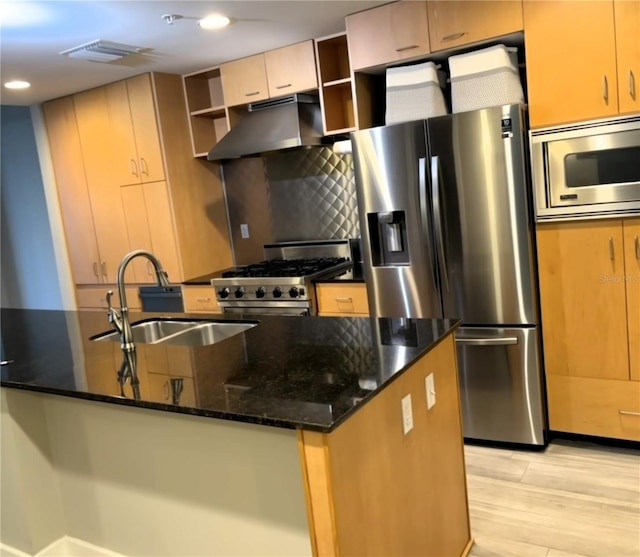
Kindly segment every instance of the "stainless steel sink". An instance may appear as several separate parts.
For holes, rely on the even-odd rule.
[[[151,319],[137,322],[131,324],[134,343],[155,344],[168,344],[196,346],[210,345],[245,331],[256,326],[259,322],[234,322],[226,321],[192,320]],[[120,342],[120,337],[116,330],[90,337],[95,341],[105,341]]]

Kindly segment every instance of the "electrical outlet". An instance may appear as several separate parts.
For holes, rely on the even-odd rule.
[[[240,227],[241,232],[241,236],[243,239],[247,239],[250,237],[248,224],[241,224]]]
[[[402,411],[403,429],[403,433],[406,435],[413,427],[413,421],[412,408],[411,395],[409,394],[402,399]]]
[[[427,409],[431,409],[436,403],[436,396],[434,378],[433,373],[430,373],[425,379],[426,398],[427,404]]]

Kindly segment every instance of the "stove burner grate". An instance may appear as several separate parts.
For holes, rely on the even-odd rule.
[[[243,277],[302,277],[314,274],[331,268],[347,261],[348,258],[328,257],[326,258],[294,259],[290,260],[280,259],[269,260],[258,263],[236,268],[223,272],[222,278]]]

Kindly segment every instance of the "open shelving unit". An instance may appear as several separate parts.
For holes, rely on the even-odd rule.
[[[191,132],[192,144],[194,157],[205,157],[210,149],[229,131],[230,127],[228,110],[225,105],[219,66],[188,74],[183,76],[183,81]]]

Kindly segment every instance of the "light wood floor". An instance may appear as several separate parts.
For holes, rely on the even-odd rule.
[[[640,556],[640,452],[572,442],[553,442],[545,452],[528,452],[469,446],[465,449],[472,534],[476,542],[471,553],[472,557],[636,557]]]

